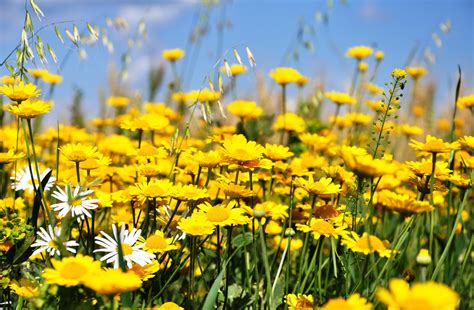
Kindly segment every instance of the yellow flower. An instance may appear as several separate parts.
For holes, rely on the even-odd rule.
[[[241,207],[250,215],[255,216],[260,214],[264,215],[262,217],[270,218],[273,220],[282,220],[288,217],[288,206],[282,204],[278,204],[272,201],[264,201],[266,202],[256,204],[253,210],[249,207],[245,206]]]
[[[7,106],[7,111],[21,118],[26,119],[31,119],[43,114],[47,113],[51,110],[52,106],[52,102],[39,100],[35,101],[25,100],[21,104],[13,103]]]
[[[7,75],[0,77],[1,84],[2,83],[8,85],[12,85],[20,81],[21,80],[17,77]]]
[[[166,302],[161,305],[153,308],[153,310],[184,310],[184,308],[180,306],[173,302]]]
[[[464,136],[458,139],[462,149],[468,151],[474,151],[474,136]]]
[[[281,251],[284,251],[288,244],[288,238],[283,238],[282,240],[281,236],[275,236],[271,241],[273,245],[273,246],[277,247],[279,246]],[[297,251],[303,247],[303,240],[294,238],[292,238],[289,250],[292,253],[296,251]],[[266,225],[266,231],[267,229],[268,225],[267,227]]]
[[[107,103],[109,106],[116,107],[123,107],[128,105],[129,103],[129,98],[122,96],[110,96],[107,101]]]
[[[172,250],[176,250],[178,248],[177,246],[172,244],[173,242],[173,238],[166,238],[163,232],[158,230],[153,234],[151,235],[144,241],[144,245],[143,249],[150,252],[155,253],[164,253]]]
[[[28,72],[32,77],[37,78],[41,78],[49,73],[46,69],[28,69]]]
[[[290,310],[311,310],[315,309],[314,300],[312,295],[296,294],[289,294],[285,296],[285,302]]]
[[[368,69],[368,64],[365,62],[359,62],[357,65],[357,69],[361,72],[366,72]]]
[[[371,94],[375,96],[376,95],[381,95],[384,91],[384,89],[380,87],[375,84],[371,83],[368,83],[367,85],[367,89]]]
[[[30,83],[26,84],[26,86],[24,82],[20,82],[16,84],[0,86],[0,93],[8,97],[11,101],[21,102],[34,97],[39,97],[41,92],[36,85]]]
[[[209,195],[206,188],[201,188],[195,185],[189,184],[185,185],[179,184],[175,186],[174,186],[170,195],[177,200],[184,201],[195,201],[204,199],[209,198]]]
[[[268,142],[265,146],[265,151],[264,153],[266,157],[274,161],[285,160],[293,156],[295,154],[294,153],[290,151],[288,147],[282,145],[274,144],[268,144]]]
[[[309,225],[301,224],[296,224],[297,230],[304,232],[311,232],[315,239],[319,239],[321,236],[337,238],[340,236],[344,237],[348,235],[348,233],[344,227],[335,227],[331,224],[325,220],[312,218],[310,221]]]
[[[417,79],[427,74],[427,72],[426,68],[422,67],[406,67],[405,70],[413,79]]]
[[[60,75],[48,73],[43,75],[40,77],[44,80],[43,81],[49,84],[55,85],[61,83],[63,79],[64,78]]]
[[[140,130],[145,131],[157,131],[166,129],[169,124],[169,120],[165,116],[154,114],[147,114],[137,117],[128,117],[120,123],[120,127],[123,129],[134,131]]]
[[[185,51],[179,48],[174,48],[176,49],[167,49],[162,51],[162,57],[167,60],[171,62],[174,62],[184,57],[185,55]]]
[[[417,162],[409,161],[405,163],[410,170],[417,176],[423,176],[432,175],[432,159],[420,159],[422,160]],[[437,161],[436,165],[435,174],[435,178],[443,177],[447,177],[451,172],[448,166],[448,163],[443,161]]]
[[[395,167],[385,160],[381,159],[375,159],[363,149],[356,147],[342,146],[341,150],[340,152],[346,166],[350,168],[356,174],[363,177],[377,177],[395,172]]]
[[[103,295],[114,295],[126,292],[130,292],[136,290],[141,287],[142,282],[140,278],[137,274],[132,271],[124,272],[119,269],[107,269],[105,270],[99,269],[87,276],[87,278],[83,280],[84,285],[89,288],[93,290],[97,293]]]
[[[305,76],[302,75],[297,81],[296,83],[300,88],[306,85],[309,81],[310,80],[309,77]]]
[[[401,195],[391,191],[392,190],[383,190],[378,192],[376,198],[378,203],[389,209],[397,211],[401,213],[406,213],[410,214],[417,213],[430,212],[434,210],[428,201],[420,201],[412,198],[407,195]]]
[[[371,310],[373,306],[367,299],[356,293],[349,296],[349,298],[345,299],[341,297],[337,298],[331,299],[323,306],[318,309],[323,310],[342,310],[340,309],[349,310]]]
[[[457,105],[460,108],[468,108],[472,109],[474,106],[474,94],[471,94],[466,96],[460,97],[458,98]]]
[[[38,284],[33,283],[30,281],[24,278],[22,278],[19,282],[15,281],[15,280],[11,282],[9,286],[12,291],[17,295],[26,299],[30,299],[39,296],[39,288]]]
[[[131,269],[127,270],[133,272],[138,276],[139,276],[142,281],[146,281],[154,277],[157,272],[163,267],[167,264],[165,263],[160,264],[157,260],[153,260],[152,262],[143,266],[142,266],[138,264],[134,264]]]
[[[230,70],[230,74],[233,76],[237,76],[247,72],[247,67],[243,65],[239,64],[233,64],[229,66]],[[225,72],[227,71],[225,67],[221,67],[221,72],[227,73]]]
[[[289,131],[297,133],[300,133],[304,132],[305,128],[305,122],[303,118],[296,114],[291,112],[289,112],[282,115],[279,115],[273,127],[277,130],[282,130]]]
[[[231,137],[225,140],[220,151],[223,157],[229,162],[240,166],[249,167],[254,167],[258,165],[260,160],[263,156],[265,149],[254,141],[249,141],[242,135],[232,135]]]
[[[143,201],[147,199],[153,199],[169,197],[171,195],[171,191],[174,185],[167,179],[161,180],[152,180],[149,182],[136,183],[134,186],[130,187],[130,194],[133,196],[137,196]]]
[[[408,124],[404,124],[399,127],[399,129],[400,131],[407,136],[422,135],[423,133],[423,129],[417,126],[412,126]]]
[[[332,195],[340,193],[341,189],[340,185],[332,183],[332,179],[324,177],[315,182],[310,174],[308,181],[301,177],[296,178],[294,183],[296,187],[301,187],[308,192],[317,195],[323,199],[327,198],[330,199]]]
[[[378,300],[389,307],[389,309],[400,310],[418,309],[429,310],[453,310],[457,308],[459,301],[459,295],[449,287],[444,284],[429,281],[422,283],[416,283],[411,286],[403,279],[391,279],[389,282],[389,290],[382,288],[377,288],[376,295]]]
[[[216,91],[212,91],[206,88],[199,90],[194,90],[186,94],[186,101],[197,102],[195,101],[204,102],[213,102],[219,100],[221,97],[221,93]]]
[[[55,259],[51,260],[53,268],[46,268],[43,273],[43,277],[47,284],[55,284],[68,287],[83,284],[88,279],[90,279],[91,275],[99,270],[101,265],[99,261],[95,261],[91,256],[84,256],[81,254],[77,254],[77,256],[64,258],[60,261]]]
[[[158,148],[148,143],[142,143],[141,148],[139,149],[134,149],[131,153],[127,154],[130,155],[137,156],[137,159],[142,160],[150,161],[154,159],[162,159],[167,158],[168,154],[168,152],[164,149],[166,148],[160,147]]]
[[[430,135],[427,135],[425,143],[420,142],[412,139],[409,144],[413,148],[418,151],[433,153],[433,154],[440,153],[446,153],[455,150],[459,149],[460,146],[458,142],[450,143],[444,142],[443,140]]]
[[[383,242],[377,237],[373,235],[370,235],[364,232],[362,236],[356,235],[358,234],[354,232],[350,232],[350,236],[343,237],[341,244],[346,245],[352,251],[357,253],[361,253],[365,255],[376,252],[382,257],[389,257],[394,253],[385,245],[389,243],[387,241]]]
[[[207,219],[203,214],[194,213],[189,217],[181,219],[178,223],[178,228],[185,233],[192,236],[205,236],[213,234],[214,230],[214,224],[207,220]]]
[[[358,59],[356,60],[361,60],[369,56],[373,53],[373,49],[367,46],[356,46],[349,48],[346,53],[347,58],[348,57]]]
[[[405,70],[398,68],[397,68],[393,70],[391,74],[392,76],[393,77],[398,79],[402,79],[406,77],[407,73]]]
[[[231,114],[237,117],[244,119],[255,119],[259,117],[263,114],[263,109],[257,106],[256,101],[237,100],[232,102],[227,106],[227,108]]]
[[[217,185],[224,193],[229,199],[236,199],[248,197],[256,196],[256,193],[254,191],[250,190],[243,186],[232,183],[220,182]]]
[[[369,123],[372,119],[372,117],[371,116],[366,114],[353,112],[354,113],[350,113],[346,114],[346,117],[349,118],[352,123],[356,125],[364,125]]]
[[[6,164],[11,163],[15,161],[24,157],[25,155],[23,152],[15,153],[15,151],[12,147],[12,149],[8,150],[8,152],[0,152],[0,164]]]
[[[367,100],[366,103],[367,106],[371,109],[376,112],[382,113],[386,111],[386,106],[383,101],[379,100],[380,101],[371,100]]]
[[[176,102],[180,102],[183,103],[189,100],[190,99],[187,93],[183,92],[174,92],[171,97],[172,101]]]
[[[374,55],[374,56],[377,61],[381,61],[384,57],[385,53],[384,55],[384,52],[379,50],[380,51],[376,51]]]
[[[269,75],[277,84],[284,85],[292,83],[297,83],[301,77],[301,75],[296,69],[285,67],[278,67],[278,68],[271,70]]]
[[[190,159],[198,163],[199,166],[204,167],[212,168],[217,166],[218,165],[222,162],[221,154],[217,151],[212,150],[208,152],[206,152],[198,151],[197,153],[190,155]]]
[[[355,98],[346,93],[331,91],[329,92],[325,92],[325,97],[333,102],[338,105],[352,105],[356,103],[357,102]]]
[[[98,154],[97,158],[91,157],[86,159],[85,161],[81,162],[80,168],[84,170],[93,170],[109,166],[112,162],[110,158],[99,153]]]
[[[243,214],[243,210],[235,206],[237,205],[235,201],[229,202],[224,202],[220,204],[213,206],[207,202],[199,205],[198,207],[200,211],[199,214],[204,215],[207,220],[211,223],[216,226],[220,226],[241,225],[249,222],[249,218],[245,217]]]
[[[70,143],[59,148],[60,152],[70,161],[77,162],[81,162],[85,161],[90,158],[99,158],[99,153],[97,152],[97,148],[89,145],[84,145],[80,143],[75,144]]]

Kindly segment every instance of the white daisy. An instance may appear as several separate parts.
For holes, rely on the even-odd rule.
[[[37,174],[33,167],[33,172],[35,187],[33,185],[30,169],[28,165],[23,168],[24,169],[20,169],[11,177],[12,183],[12,188],[16,191],[23,190],[29,192],[34,192],[39,185]],[[51,175],[44,189],[45,191],[52,188],[56,179],[56,178]],[[52,170],[48,168],[42,172],[40,170],[40,177],[43,182],[45,176]]]
[[[41,227],[37,234],[38,236],[36,240],[31,246],[32,247],[37,248],[32,255],[35,255],[44,251],[45,251],[51,256],[60,255],[60,251],[58,248],[59,239],[61,231],[60,228],[55,228],[54,231],[52,225],[48,225],[48,231]],[[78,247],[79,245],[75,240],[71,240],[62,243],[67,250],[72,253],[76,253],[76,249],[73,247]]]
[[[59,217],[65,217],[70,211],[72,217],[77,217],[78,221],[83,220],[86,216],[90,218],[91,214],[89,210],[97,209],[99,200],[97,199],[85,199],[94,192],[91,190],[81,191],[81,187],[77,186],[73,192],[71,184],[67,184],[64,191],[58,187],[56,191],[51,196],[62,202],[51,205],[51,208],[55,211],[59,211]]]
[[[140,229],[133,228],[130,232],[125,228],[125,224],[122,225],[119,237],[117,230],[117,228],[113,223],[112,227],[113,233],[113,237],[110,236],[103,231],[99,232],[105,237],[96,236],[96,244],[104,248],[95,250],[94,252],[103,252],[108,253],[99,260],[109,263],[114,263],[114,268],[119,268],[119,263],[118,244],[117,240],[121,241],[123,257],[127,264],[128,268],[132,268],[132,262],[143,266],[152,262],[156,255],[147,252],[141,249],[146,243],[136,244],[136,242],[142,233]]]

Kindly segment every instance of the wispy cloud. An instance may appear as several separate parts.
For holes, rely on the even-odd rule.
[[[383,3],[375,2],[371,1],[367,1],[365,2],[359,6],[359,10],[358,13],[360,17],[367,21],[374,21],[379,22],[387,19],[389,16],[382,11],[378,6],[379,5],[383,5]]]
[[[136,23],[143,19],[149,24],[161,24],[169,22],[177,17],[187,9],[196,4],[196,1],[187,0],[185,1],[181,1],[147,4],[127,4],[120,7],[119,11],[119,15],[125,18],[130,23]]]

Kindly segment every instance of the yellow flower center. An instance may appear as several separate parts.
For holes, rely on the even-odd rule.
[[[312,309],[314,308],[312,302],[308,300],[303,298],[299,298],[295,306],[296,309]]]
[[[61,277],[68,279],[74,280],[82,278],[87,272],[87,268],[82,264],[77,262],[69,262],[62,266],[60,273]]]
[[[73,200],[70,204],[71,206],[76,207],[81,206],[82,204],[82,199],[77,199]]]
[[[165,238],[161,236],[157,235],[151,235],[146,241],[146,246],[151,249],[164,250],[168,245]]]
[[[125,256],[129,255],[133,253],[133,249],[132,248],[129,244],[123,243],[122,246],[122,250],[123,256]]]
[[[436,140],[434,140],[426,143],[424,148],[428,151],[435,152],[441,152],[446,149],[446,146],[444,142]]]
[[[51,248],[57,248],[57,244],[55,240],[51,240],[48,242],[48,246]]]
[[[87,158],[86,154],[82,151],[80,150],[72,152],[69,156],[69,160],[72,161],[76,162],[85,161]]]
[[[230,216],[231,215],[229,210],[221,206],[217,206],[210,208],[207,213],[207,217],[209,221],[214,222],[223,222],[227,220]]]
[[[163,193],[163,189],[156,185],[152,185],[148,187],[144,190],[144,195],[147,197],[155,198],[161,196]]]

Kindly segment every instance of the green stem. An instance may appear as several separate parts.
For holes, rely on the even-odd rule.
[[[259,228],[260,242],[262,253],[261,257],[263,261],[267,286],[266,291],[267,307],[271,307],[272,303],[272,296],[271,279],[270,270],[266,248],[265,235],[264,237],[263,226],[261,220],[259,220]]]
[[[437,263],[434,271],[432,275],[431,280],[435,280],[438,275],[438,274],[443,266],[444,260],[445,260],[452,242],[453,241],[457,226],[461,219],[467,197],[469,197],[470,190],[466,190],[464,193],[462,202],[461,203],[458,208],[457,213],[456,219],[454,225],[452,229],[445,248],[444,249],[440,258]],[[470,253],[466,253],[466,255],[470,255]]]

